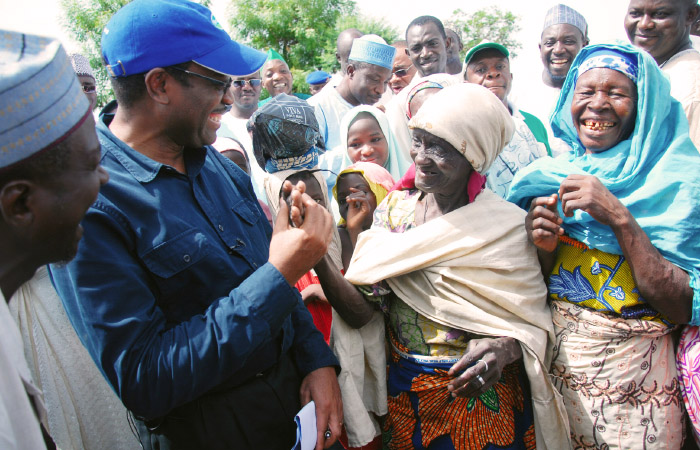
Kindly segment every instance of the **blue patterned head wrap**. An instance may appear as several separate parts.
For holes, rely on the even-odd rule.
[[[618,71],[622,73],[629,78],[636,84],[638,77],[638,69],[636,61],[623,53],[607,49],[601,49],[590,54],[586,60],[582,62],[578,70],[577,80],[583,73],[595,68],[606,68]]]
[[[527,210],[533,198],[550,195],[557,192],[562,181],[570,174],[593,175],[628,209],[654,245],[665,258],[690,274],[690,286],[694,291],[692,324],[700,324],[700,241],[698,234],[700,219],[700,154],[689,137],[687,120],[681,104],[670,95],[670,84],[650,55],[630,45],[595,45],[582,48],[575,59],[565,81],[551,121],[554,134],[572,147],[572,151],[554,159],[546,157],[539,159],[517,173],[510,188],[508,199]],[[599,50],[611,50],[634,62],[637,67],[637,111],[634,130],[630,136],[606,151],[587,153],[580,141],[572,119],[571,108],[575,84],[585,62]],[[598,222],[586,212],[577,209],[572,217],[564,217],[559,203],[559,215],[564,219],[563,227],[569,235],[591,247],[614,254],[623,254],[611,227]]]

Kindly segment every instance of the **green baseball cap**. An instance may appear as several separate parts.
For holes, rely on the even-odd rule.
[[[470,49],[467,53],[465,57],[465,64],[469,64],[470,60],[474,57],[476,53],[486,49],[496,49],[501,53],[507,58],[509,58],[509,53],[508,49],[504,46],[500,44],[493,42],[483,42]]]

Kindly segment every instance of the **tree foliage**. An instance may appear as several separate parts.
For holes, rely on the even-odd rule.
[[[356,4],[351,0],[237,0],[234,4],[234,14],[231,20],[231,26],[240,39],[256,48],[263,49],[273,48],[280,53],[291,67],[306,68],[319,66],[331,42],[333,50],[335,46],[335,26],[339,17],[350,13]]]
[[[460,34],[464,45],[464,56],[468,50],[485,40],[502,44],[509,50],[511,58],[517,56],[517,52],[523,45],[512,36],[520,30],[518,23],[519,17],[509,11],[504,11],[495,6],[479,10],[473,13],[467,13],[458,8],[444,25]]]
[[[80,45],[82,52],[89,60],[95,75],[97,87],[97,107],[103,106],[113,98],[113,94],[107,73],[101,57],[100,48],[102,30],[114,13],[130,1],[128,0],[61,0],[61,5],[63,10],[62,25]]]
[[[312,71],[320,69],[333,73],[340,68],[335,56],[337,35],[342,31],[349,28],[356,28],[367,34],[377,34],[390,43],[397,39],[398,31],[383,19],[378,19],[358,13],[353,0],[299,0],[292,2],[285,0],[232,0],[231,9],[233,13],[230,21],[235,37],[255,48],[266,50],[271,48],[282,54],[292,71],[294,79],[293,92],[309,93],[304,78]],[[263,98],[267,95],[263,91]]]
[[[382,18],[377,18],[359,13],[354,14],[341,17],[336,24],[334,32],[336,39],[338,34],[344,30],[351,28],[355,28],[361,31],[365,34],[375,34],[382,37],[389,45],[399,39],[399,31]],[[335,39],[332,44],[324,54],[324,59],[322,63],[323,70],[334,72],[340,69],[340,65],[335,57],[336,45]]]

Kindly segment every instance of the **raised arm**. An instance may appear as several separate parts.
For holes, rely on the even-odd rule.
[[[301,314],[303,306],[299,294],[292,286],[298,273],[306,272],[326,250],[328,238],[306,236],[314,221],[315,202],[306,209],[306,223],[299,228],[279,227],[288,215],[283,214],[276,228],[270,250],[270,260],[266,263],[266,249],[258,250],[264,256],[232,258],[220,244],[196,229],[179,235],[155,249],[161,257],[156,261],[140,253],[134,230],[125,225],[125,218],[108,205],[97,201],[83,221],[84,237],[77,257],[69,264],[51,269],[53,279],[76,331],[126,406],[136,414],[146,418],[158,417],[225,382],[242,381],[270,367],[285,336],[293,337],[294,331],[290,314]],[[306,370],[315,370],[313,363],[323,359],[325,365],[338,364],[319,334],[309,334]],[[192,273],[210,273],[221,273],[220,282],[231,286],[231,290],[217,298],[198,298],[193,292],[226,291],[218,286],[198,286],[203,282]],[[182,289],[167,293],[163,291],[165,284],[158,284],[162,277],[181,277]],[[330,231],[332,219],[325,217],[313,226]],[[238,262],[223,272],[217,265],[232,259]],[[246,245],[254,245],[265,233],[260,230]],[[170,309],[183,307],[202,310],[196,314]],[[179,252],[184,242],[190,245],[184,257]],[[165,296],[184,301],[164,303],[161,299]],[[310,316],[300,318],[312,327]],[[178,314],[186,318],[181,321],[171,319]],[[301,256],[291,248],[302,248]],[[298,356],[305,352],[293,349]]]
[[[652,244],[650,240],[626,207],[594,176],[571,175],[562,182],[559,190],[564,214],[569,217],[578,209],[585,211],[599,222],[611,227],[630,267],[640,295],[658,311],[676,323],[687,323],[691,320],[693,292],[689,285],[689,275],[683,270],[666,259]]]
[[[556,250],[559,237],[565,232],[561,226],[563,221],[559,216],[556,208],[558,199],[558,195],[554,194],[550,197],[539,197],[532,200],[525,224],[527,235],[537,248],[539,262],[541,264],[543,276],[547,279],[553,267],[556,255]]]
[[[314,268],[318,276],[327,299],[336,311],[348,324],[354,328],[360,328],[366,324],[371,319],[375,309],[351,283],[345,279],[335,265],[326,254]]]

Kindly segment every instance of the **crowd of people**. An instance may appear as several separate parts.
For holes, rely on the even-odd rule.
[[[538,104],[514,105],[509,49],[496,42],[481,42],[465,53],[459,35],[432,16],[415,17],[397,43],[351,28],[337,35],[338,74],[315,70],[306,79],[312,95],[293,92],[292,71],[276,49],[260,51],[233,41],[205,6],[186,0],[134,0],[119,10],[103,29],[101,52],[116,98],[95,115],[95,76],[85,56],[67,53],[57,40],[3,30],[0,56],[0,281],[0,449],[299,449],[296,413],[313,400],[316,424],[315,449],[691,449],[700,443],[700,170],[700,55],[690,37],[700,29],[698,0],[630,0],[623,24],[630,43],[601,43],[588,34],[587,19],[568,5],[553,5],[544,18],[540,47],[543,69]]]

